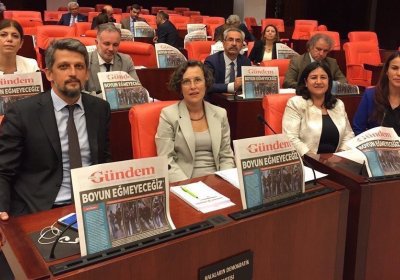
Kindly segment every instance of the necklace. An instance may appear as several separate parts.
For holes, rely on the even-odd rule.
[[[196,119],[190,118],[191,121],[199,121],[203,119],[205,115],[203,111],[203,114],[200,118]]]

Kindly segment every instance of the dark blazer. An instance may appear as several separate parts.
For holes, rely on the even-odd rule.
[[[230,27],[225,24],[220,26],[219,26],[215,29],[214,38],[215,41],[223,41],[223,33],[227,27],[228,28]],[[254,41],[255,39],[248,29],[245,24],[241,23],[238,28],[244,32],[245,36],[245,41]]]
[[[63,14],[58,23],[58,25],[62,25],[69,26],[70,24],[71,17],[71,13],[65,13],[67,14]],[[79,13],[77,16],[77,21],[80,22],[87,22],[88,20],[88,18],[84,15]]]
[[[47,92],[13,103],[8,109],[5,115],[5,119],[0,130],[0,211],[7,211],[12,215],[19,215],[51,209],[59,191],[62,180],[63,172],[61,147],[51,94]],[[111,160],[109,149],[109,140],[110,106],[105,100],[82,93],[82,102],[85,109],[86,124],[91,155],[92,164],[103,163]]]
[[[157,43],[165,43],[177,48],[179,47],[178,42],[178,32],[175,26],[168,20],[167,19],[164,23],[160,24],[157,28],[157,34],[158,38]]]
[[[265,46],[263,41],[261,40],[257,40],[254,44],[254,46],[252,50],[249,55],[249,59],[255,64],[257,64],[263,61],[263,58],[265,50]],[[276,59],[277,58],[276,53],[276,45],[274,42],[272,50],[272,59]]]
[[[204,63],[212,69],[214,76],[214,83],[208,93],[226,93],[228,84],[225,84],[225,75],[226,77],[225,70],[226,68],[223,54],[225,52],[221,51],[207,57]],[[241,77],[241,66],[251,66],[250,60],[245,56],[239,54],[237,58],[237,77]]]

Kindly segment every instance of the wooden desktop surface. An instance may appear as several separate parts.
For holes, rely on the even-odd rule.
[[[307,157],[315,168],[323,172],[330,174],[329,178],[345,186],[350,192],[349,202],[344,273],[344,279],[368,280],[369,279],[398,279],[400,274],[400,268],[398,260],[400,260],[400,245],[399,241],[400,231],[400,221],[397,214],[400,213],[400,180],[394,180],[370,182],[365,175],[360,175],[361,165],[340,157],[330,154]]]
[[[197,279],[200,268],[248,250],[254,253],[253,279],[290,279],[342,279],[348,192],[344,187],[324,178],[318,184],[335,188],[334,192],[264,213],[238,221],[232,221],[214,228],[124,255],[55,277],[50,274],[48,267],[61,261],[46,263],[38,253],[28,234],[37,231],[53,223],[60,217],[74,211],[73,207],[69,206],[39,213],[11,219],[7,222],[0,222],[0,230],[6,240],[3,250],[18,279],[125,279],[129,278],[140,279],[164,279],[168,276],[178,279]],[[205,214],[199,213],[173,194],[170,197],[171,216],[177,228],[204,220],[217,214],[224,215],[241,209],[240,194],[238,189],[214,175],[203,177],[203,182],[232,199],[236,206]],[[72,260],[80,257],[76,255],[60,261]]]

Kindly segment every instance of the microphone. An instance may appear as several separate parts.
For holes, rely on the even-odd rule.
[[[267,126],[275,135],[278,134],[266,121],[262,116],[263,115],[258,114],[257,117],[258,121]],[[306,166],[312,169],[314,179],[313,180],[313,185],[316,185],[316,177],[315,170],[311,164],[307,161],[306,162],[305,156],[302,157],[304,164],[305,162]]]
[[[257,117],[258,121],[263,124],[267,126],[273,133],[273,134],[277,134],[275,130],[273,129],[272,128],[265,120],[262,116],[263,115],[258,114]]]

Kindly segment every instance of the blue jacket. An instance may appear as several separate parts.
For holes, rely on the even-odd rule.
[[[58,25],[60,25],[69,26],[70,24],[71,17],[71,13],[65,13],[67,14],[63,14],[58,23]],[[80,22],[86,22],[88,21],[87,17],[82,14],[78,14],[77,17],[77,21]]]
[[[353,130],[356,136],[357,135],[367,130],[378,126],[378,124],[375,120],[371,120],[372,115],[375,107],[374,94],[375,96],[375,87],[366,89],[356,112],[353,119]]]

